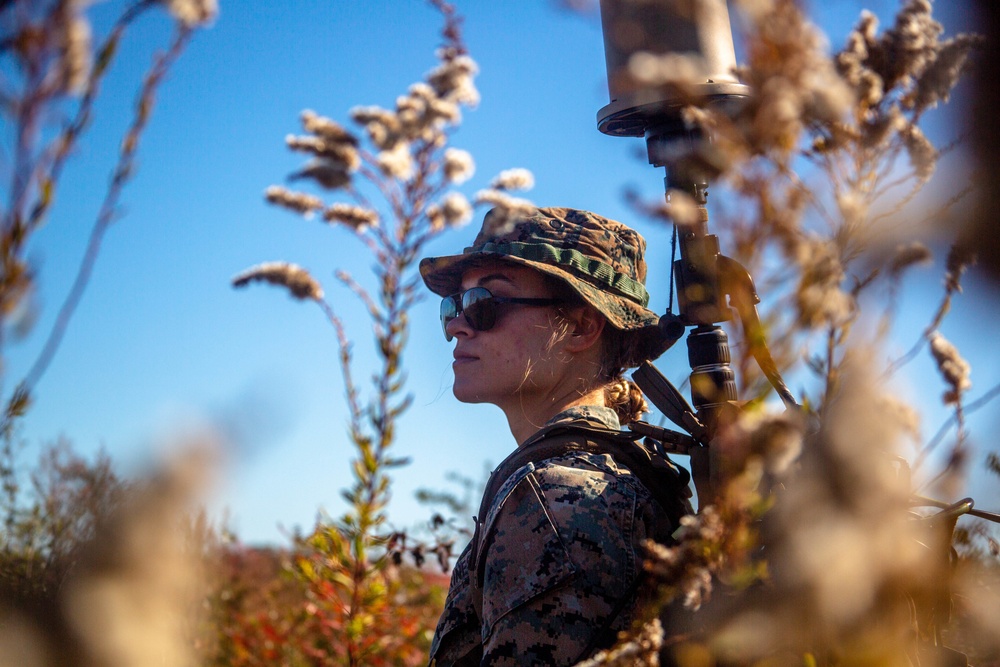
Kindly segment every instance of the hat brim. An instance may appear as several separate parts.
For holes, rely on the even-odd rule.
[[[419,267],[422,279],[431,291],[441,296],[447,296],[460,292],[462,276],[468,269],[493,261],[528,267],[561,281],[604,316],[613,327],[624,331],[658,329],[659,316],[654,312],[628,299],[612,294],[590,283],[571,272],[552,265],[501,253],[479,251],[456,255],[426,258],[421,261]]]

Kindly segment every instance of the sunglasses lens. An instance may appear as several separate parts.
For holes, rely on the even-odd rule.
[[[484,288],[476,287],[468,290],[462,295],[462,309],[471,327],[478,331],[486,331],[492,328],[496,319],[496,305],[490,292]]]
[[[459,311],[457,303],[458,294],[442,298],[440,309],[440,317],[443,330],[445,334],[446,340],[450,341],[453,337],[447,333],[447,326],[449,322],[457,317]]]
[[[494,326],[496,319],[496,304],[492,295],[487,289],[480,287],[474,287],[459,295],[454,295],[443,298],[440,307],[440,317],[446,340],[450,341],[453,337],[447,331],[448,324],[461,314],[464,314],[471,328],[477,331],[487,331]]]

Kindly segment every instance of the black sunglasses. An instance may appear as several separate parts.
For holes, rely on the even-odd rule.
[[[447,333],[447,324],[463,313],[471,328],[477,331],[488,331],[495,325],[497,314],[497,305],[506,304],[542,306],[550,306],[562,303],[563,299],[553,298],[515,298],[494,296],[490,291],[482,287],[472,287],[466,291],[443,298],[440,309],[440,316],[446,339],[450,341],[454,337]]]

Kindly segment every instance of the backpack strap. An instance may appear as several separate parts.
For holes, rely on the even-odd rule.
[[[471,546],[469,565],[470,590],[475,613],[481,618],[485,563],[483,556],[488,548],[489,537],[485,523],[487,515],[504,483],[519,470],[526,466],[575,452],[609,454],[618,463],[628,468],[651,494],[657,506],[658,514],[669,522],[670,529],[660,538],[668,541],[670,535],[679,525],[681,516],[693,513],[690,502],[689,473],[671,462],[659,444],[652,441],[639,442],[641,434],[616,430],[581,420],[576,422],[556,424],[542,429],[510,454],[493,472],[487,484],[476,519],[476,527]],[[615,618],[624,605],[620,604],[616,608]]]

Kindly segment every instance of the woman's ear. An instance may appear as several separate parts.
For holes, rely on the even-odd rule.
[[[593,346],[598,345],[606,322],[605,317],[588,305],[574,310],[568,317],[572,326],[565,341],[565,350],[572,352],[581,352]]]

